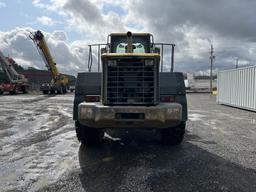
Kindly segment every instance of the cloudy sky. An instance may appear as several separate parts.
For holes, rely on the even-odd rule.
[[[61,72],[75,74],[78,72],[87,70],[88,44],[93,43],[105,43],[107,35],[112,32],[125,32],[129,30],[133,32],[149,32],[154,34],[155,42],[167,42],[176,44],[175,67],[175,71],[203,73],[207,73],[209,66],[209,56],[210,44],[213,43],[216,58],[214,64],[214,70],[234,68],[236,58],[238,58],[240,66],[256,65],[256,1],[252,0],[231,0],[227,1],[219,0],[159,0],[157,1],[149,0],[34,0],[30,1],[26,0],[0,0],[0,49],[3,53],[12,57],[23,67],[34,67],[45,69],[43,62],[38,53],[33,43],[28,37],[29,33],[39,29],[44,33],[53,56],[60,69]],[[165,60],[165,70],[169,69],[168,57],[166,55]]]

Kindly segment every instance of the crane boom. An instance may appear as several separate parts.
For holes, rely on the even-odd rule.
[[[30,37],[33,41],[38,51],[45,63],[47,68],[51,73],[52,78],[52,82],[50,83],[46,83],[42,84],[41,88],[40,88],[43,92],[45,94],[49,92],[54,93],[57,91],[59,93],[66,93],[69,88],[69,78],[66,76],[59,73],[57,66],[52,56],[49,48],[44,37],[43,33],[39,30],[35,32],[30,34]]]
[[[34,42],[38,50],[46,65],[46,66],[51,73],[54,80],[54,81],[58,81],[57,80],[59,76],[60,75],[53,58],[48,47],[46,42],[44,36],[41,31],[38,30],[29,37],[34,41]]]
[[[15,70],[13,66],[3,54],[0,50],[0,62],[3,70],[6,75],[7,76],[10,83],[26,83],[27,81],[27,80],[24,76],[20,74]]]
[[[18,73],[15,69],[11,60],[11,58],[6,58],[0,50],[0,66],[1,66],[3,71],[6,75],[8,79],[8,82],[4,82],[6,81],[0,83],[0,95],[6,92],[9,92],[10,94],[14,94],[18,92],[27,93],[28,91],[29,86],[27,83],[28,80],[26,79],[24,75]]]

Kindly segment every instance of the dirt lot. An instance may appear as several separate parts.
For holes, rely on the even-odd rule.
[[[72,109],[73,95],[57,96],[29,95],[0,96],[0,191],[93,191],[97,192],[106,191],[153,191],[157,192],[164,191],[247,191],[256,192],[256,113],[245,111],[215,104],[215,98],[208,95],[190,94],[188,98],[189,108],[189,120],[187,124],[187,134],[182,145],[174,147],[160,145],[159,136],[153,131],[108,131],[105,135],[105,141],[100,147],[88,148],[81,146],[76,139],[72,117]]]

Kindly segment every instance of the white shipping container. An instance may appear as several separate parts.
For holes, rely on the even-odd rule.
[[[256,66],[251,67],[241,68],[236,69],[221,71],[218,72],[218,77],[217,88],[218,90],[217,101],[219,104],[223,104],[249,110],[256,111]]]

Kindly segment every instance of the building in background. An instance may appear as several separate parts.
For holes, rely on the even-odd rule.
[[[203,91],[208,92],[210,91],[210,76],[204,75],[195,75],[191,73],[186,73],[188,74],[185,74],[184,78],[186,89],[192,92],[199,92]],[[215,74],[213,77],[213,88],[216,89],[217,85],[217,77]]]
[[[52,78],[51,76],[51,72],[46,70],[41,70],[33,68],[31,68],[25,69],[16,63],[13,59],[9,58],[8,59],[14,67],[16,71],[20,74],[24,75],[28,80],[28,84],[30,85],[32,91],[33,90],[39,90],[41,84],[46,82],[50,82]],[[3,82],[5,82],[7,77],[6,76],[1,67],[0,68],[0,83]],[[71,75],[65,74],[70,80],[70,85],[75,85],[76,81],[76,77]]]
[[[32,68],[30,68],[26,70],[22,70],[18,71],[19,73],[24,75],[28,80],[28,84],[30,84],[32,90],[39,90],[41,84],[46,82],[50,82],[52,78],[51,76],[51,72],[46,70],[40,70]],[[75,76],[70,75],[66,74],[63,75],[66,75],[70,80],[70,85],[75,85],[76,80]]]

